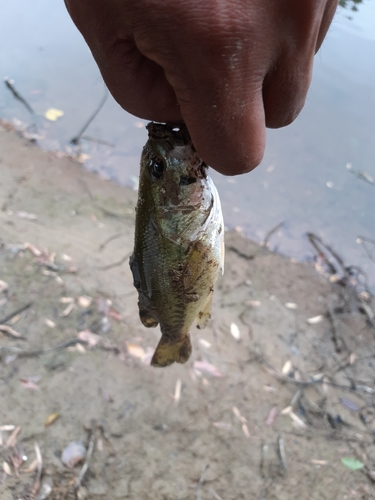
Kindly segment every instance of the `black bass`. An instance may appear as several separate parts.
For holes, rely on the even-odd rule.
[[[156,327],[159,323],[162,337],[150,363],[154,366],[167,366],[175,362],[183,363],[188,360],[192,350],[189,333],[192,324],[197,318],[197,328],[204,328],[210,319],[213,288],[220,269],[223,273],[224,251],[224,227],[219,196],[217,190],[208,174],[208,167],[197,154],[185,125],[177,125],[148,123],[149,139],[144,148],[141,159],[139,192],[136,213],[134,253],[130,259],[130,265],[138,295],[139,316],[145,327]]]

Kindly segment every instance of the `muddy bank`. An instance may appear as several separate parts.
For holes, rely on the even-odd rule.
[[[374,330],[368,320],[373,301],[362,295],[362,310],[355,290],[342,283],[332,283],[308,264],[299,264],[270,252],[234,232],[226,235],[226,271],[215,292],[213,318],[207,330],[192,330],[193,353],[188,363],[164,369],[150,368],[149,361],[161,333],[143,328],[138,318],[137,300],[127,260],[133,245],[135,192],[103,180],[83,170],[79,164],[41,151],[6,128],[0,126],[0,281],[0,323],[7,325],[0,335],[0,449],[3,470],[0,480],[0,499],[32,499],[117,498],[169,500],[180,499],[294,499],[373,498],[375,451],[373,443],[374,420]],[[79,441],[89,453],[74,467],[67,467],[60,457],[71,441]],[[342,457],[357,458],[364,466],[355,472],[341,463]]]

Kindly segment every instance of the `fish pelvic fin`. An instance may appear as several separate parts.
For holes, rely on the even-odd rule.
[[[189,335],[184,335],[181,339],[176,342],[172,342],[162,337],[158,345],[151,361],[151,365],[157,367],[165,367],[170,365],[175,362],[180,363],[185,363],[189,358],[191,354],[192,350],[191,342]]]

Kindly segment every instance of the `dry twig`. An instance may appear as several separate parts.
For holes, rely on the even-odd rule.
[[[272,228],[267,232],[263,241],[261,244],[261,246],[266,247],[271,236],[279,229],[284,225],[284,221],[282,221]]]
[[[70,142],[75,145],[79,144],[79,142],[87,128],[98,114],[104,105],[108,96],[108,92],[106,88],[105,89],[105,93],[98,106],[94,112],[89,118],[87,121],[78,133],[77,135],[72,138]]]
[[[94,449],[95,441],[95,431],[92,431],[88,447],[85,461],[77,477],[75,482],[75,486],[77,489],[81,487],[82,486],[82,482],[86,473],[87,472],[90,460],[91,460]]]
[[[40,448],[37,442],[34,442],[34,447],[36,455],[37,463],[37,475],[31,492],[32,496],[32,498],[36,495],[39,490],[41,483],[41,478],[43,463]]]
[[[31,307],[33,304],[33,302],[28,302],[30,303],[27,303],[10,313],[6,316],[0,319],[0,324],[2,324],[2,325],[8,322],[14,317]]]
[[[196,492],[196,500],[201,500],[201,489],[204,482],[204,477],[209,467],[209,464],[207,464],[204,468],[202,472],[201,476],[198,482]]]
[[[278,452],[281,464],[282,471],[283,473],[287,470],[287,466],[284,441],[279,435],[278,439],[277,444],[278,442]]]
[[[22,103],[30,113],[30,114],[34,115],[35,114],[33,109],[32,108],[28,103],[15,88],[14,85],[11,80],[10,80],[6,78],[5,77],[4,82],[6,86],[11,92],[15,98],[16,99]]]

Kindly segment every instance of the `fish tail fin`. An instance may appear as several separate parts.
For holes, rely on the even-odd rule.
[[[185,363],[189,359],[192,349],[190,338],[188,334],[185,335],[176,342],[172,342],[162,337],[156,349],[151,361],[151,365],[157,367],[163,367],[171,365],[175,362],[180,363]]]

